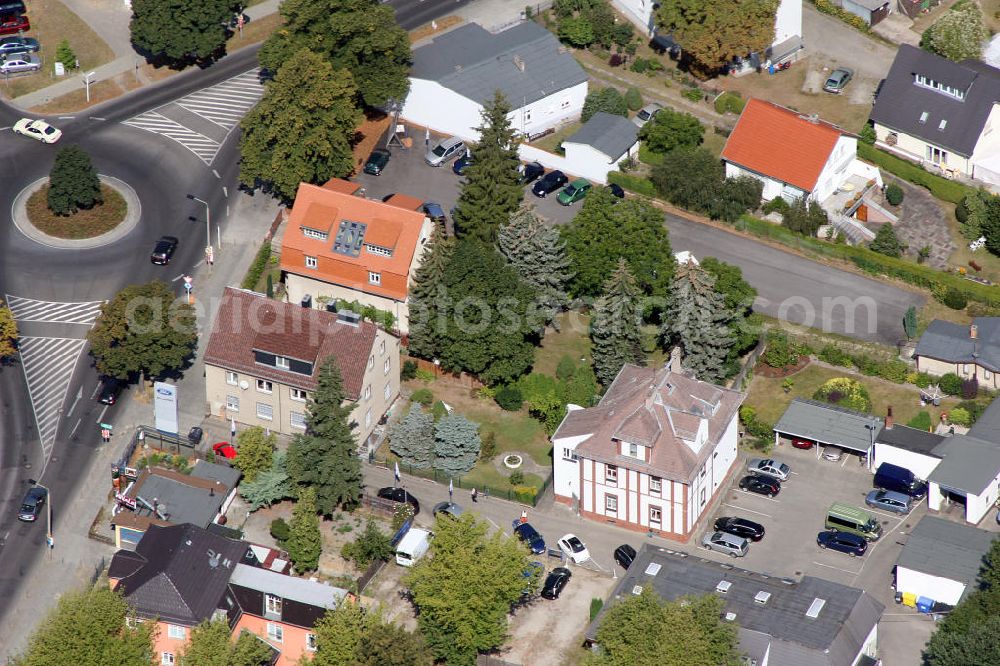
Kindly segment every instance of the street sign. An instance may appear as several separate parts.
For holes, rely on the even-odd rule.
[[[193,278],[190,276],[184,276],[183,281],[184,279],[184,287],[189,293],[193,288]]]
[[[103,423],[103,422],[99,424],[102,429],[113,430],[113,425],[105,423]]]

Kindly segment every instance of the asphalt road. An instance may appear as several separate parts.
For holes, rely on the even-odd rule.
[[[469,4],[470,0],[391,0],[387,3],[395,8],[397,23],[408,31],[448,14],[451,14],[457,9]]]

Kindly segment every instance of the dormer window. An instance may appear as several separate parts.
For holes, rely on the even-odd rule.
[[[930,89],[947,95],[959,100],[964,100],[965,95],[965,91],[929,78],[920,74],[914,74],[914,84],[918,86]]]
[[[938,127],[939,131],[943,131],[946,127],[947,125],[947,121],[948,120],[945,119],[941,120]]]
[[[375,285],[381,285],[381,274],[377,272],[369,271],[368,276],[370,284]]]
[[[384,247],[368,243],[364,245],[366,252],[376,255],[386,257],[392,257],[392,250]]]
[[[314,229],[306,227],[301,227],[303,235],[306,237],[324,241],[328,240],[328,233],[324,232]]]

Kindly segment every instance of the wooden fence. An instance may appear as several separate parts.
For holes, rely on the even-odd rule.
[[[410,356],[404,356],[403,361],[411,361],[415,363],[419,369],[433,373],[437,379],[450,383],[473,389],[481,388],[485,385],[473,375],[466,373],[453,373],[446,371],[431,361]]]

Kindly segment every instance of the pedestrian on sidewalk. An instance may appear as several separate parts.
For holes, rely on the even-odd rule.
[[[471,493],[471,498],[472,502],[476,503],[477,501],[478,496],[478,492],[476,488],[472,488]]]

